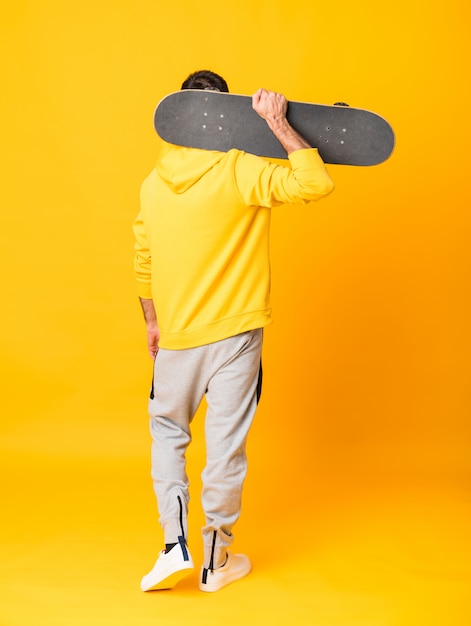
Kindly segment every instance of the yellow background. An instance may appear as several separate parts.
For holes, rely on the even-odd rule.
[[[463,626],[470,623],[470,341],[469,36],[470,8],[464,0],[292,2],[253,0],[167,3],[131,0],[15,0],[1,8],[1,315],[1,518],[0,626],[59,625],[297,624],[319,626]],[[337,186],[333,196],[307,209],[274,211],[272,239],[274,325],[266,331],[264,393],[250,441],[250,471],[234,548],[248,552],[255,563],[251,577],[214,595],[199,593],[195,574],[170,593],[142,594],[137,584],[152,565],[162,542],[150,480],[146,403],[151,371],[133,279],[131,223],[137,211],[139,185],[153,165],[157,144],[151,118],[157,100],[177,88],[191,70],[210,68],[225,76],[232,92],[249,94],[262,86],[284,92],[289,99],[325,103],[341,101],[381,113],[394,126],[398,144],[390,161],[373,168],[329,167]],[[204,451],[200,413],[189,458],[192,487],[190,542],[197,563],[201,557],[199,490]]]

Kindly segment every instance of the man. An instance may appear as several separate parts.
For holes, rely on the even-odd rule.
[[[191,439],[190,424],[204,395],[208,405],[205,424],[206,464],[203,474],[202,502],[207,522],[202,530],[204,554],[199,583],[201,591],[216,591],[248,574],[252,566],[247,556],[228,551],[233,540],[232,529],[239,516],[242,488],[246,473],[246,440],[260,396],[262,329],[272,321],[269,294],[270,278],[268,248],[270,209],[286,203],[307,203],[330,194],[334,186],[319,155],[290,125],[286,118],[287,102],[283,95],[261,89],[254,94],[252,104],[285,149],[291,162],[284,167],[234,149],[226,153],[163,145],[156,166],[141,188],[141,211],[134,223],[136,280],[147,327],[149,353],[154,360],[154,375],[149,404],[152,441],[152,476],[166,545],[151,571],[141,581],[141,590],[168,589],[193,570],[193,561],[187,545],[188,483],[185,454]],[[213,72],[201,71],[190,75],[181,89],[207,89],[228,92],[226,81]]]

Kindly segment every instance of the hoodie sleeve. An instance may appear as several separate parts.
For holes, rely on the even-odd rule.
[[[323,198],[333,191],[334,185],[316,148],[296,150],[289,155],[290,166],[276,165],[256,156],[241,153],[236,162],[235,177],[235,182],[246,205],[255,206],[273,207],[281,204],[303,204]]]
[[[151,255],[149,246],[146,235],[141,213],[140,212],[133,224],[133,230],[135,238],[134,255],[134,269],[137,286],[138,296],[145,299],[152,299],[151,278]]]

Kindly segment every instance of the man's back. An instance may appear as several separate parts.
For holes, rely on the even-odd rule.
[[[268,251],[270,208],[288,202],[304,203],[322,196],[331,191],[330,180],[315,150],[300,150],[294,158],[293,169],[271,164],[264,160],[235,150],[226,153],[180,148],[165,144],[156,167],[143,184],[141,192],[141,214],[135,225],[136,234],[140,233],[150,249],[143,249],[144,264],[149,253],[152,259],[152,296],[159,316],[160,345],[169,349],[187,348],[212,342],[255,328],[263,327],[271,322],[269,291],[270,277]]]

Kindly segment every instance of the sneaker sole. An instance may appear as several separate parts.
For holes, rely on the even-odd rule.
[[[174,587],[178,582],[192,573],[194,568],[192,567],[188,567],[174,572],[165,578],[157,582],[152,586],[141,589],[145,592],[149,591],[170,589]]]

